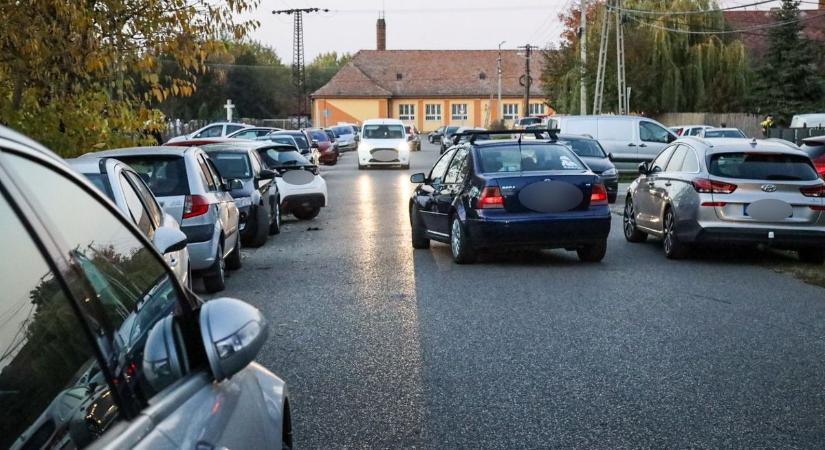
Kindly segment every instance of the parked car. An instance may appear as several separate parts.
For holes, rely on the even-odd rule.
[[[492,137],[488,134],[464,134],[469,131],[475,132],[480,131],[484,131],[486,128],[478,127],[459,127],[452,136],[453,145],[466,142],[472,137],[475,141],[488,140]]]
[[[0,348],[7,349],[0,371],[3,405],[9,412],[0,416],[0,447],[16,449],[43,448],[188,448],[197,443],[222,448],[278,449],[292,446],[288,390],[285,382],[253,361],[268,336],[268,323],[258,309],[236,299],[217,298],[205,303],[179,281],[160,254],[186,244],[182,232],[162,245],[154,244],[86,179],[72,170],[58,156],[24,136],[0,126],[0,184],[5,195],[0,196],[0,227],[4,234],[4,257],[0,263],[0,283],[7,294],[0,299],[1,311],[23,310],[0,320]]]
[[[281,197],[281,212],[290,213],[300,220],[309,220],[317,216],[321,207],[327,206],[327,189],[325,180],[321,176],[317,166],[308,160],[293,147],[289,145],[271,143],[259,145],[255,148],[267,168],[277,172],[276,181]]]
[[[318,150],[318,164],[336,165],[339,155],[337,147],[334,142],[323,129],[308,129],[307,133],[311,139],[311,145]]]
[[[434,130],[429,133],[428,134],[428,141],[429,143],[433,143],[440,142],[445,129],[446,129],[446,126],[440,126]]]
[[[679,125],[681,126],[670,127],[669,130],[679,137],[686,136],[697,136],[701,135],[702,131],[713,127],[706,125]]]
[[[234,270],[241,268],[239,228],[239,211],[230,193],[230,188],[240,188],[240,184],[232,186],[222,177],[207,154],[198,147],[161,146],[118,149],[86,154],[93,157],[110,157],[118,159],[129,165],[143,178],[158,200],[162,208],[181,224],[181,229],[188,237],[187,243],[193,275],[202,276],[207,292],[218,292],[225,288],[225,269]]]
[[[421,151],[421,146],[420,135],[417,129],[414,125],[405,125],[405,131],[408,141],[410,145],[410,151]]]
[[[606,152],[613,155],[614,165],[621,171],[635,171],[639,162],[648,162],[653,160],[667,144],[673,141],[678,137],[661,124],[651,119],[637,116],[620,116],[602,115],[600,116],[554,116],[548,121],[549,128],[558,129],[562,134],[587,135],[599,141]]]
[[[186,140],[202,138],[207,138],[226,137],[242,129],[251,128],[250,125],[240,123],[222,122],[216,122],[203,127],[191,133],[171,138],[166,143],[172,143]]]
[[[151,191],[137,172],[126,164],[113,158],[99,158],[91,156],[65,160],[74,170],[83,175],[113,203],[158,249],[163,248],[169,241],[182,234],[178,221],[162,209]],[[163,258],[183,285],[191,287],[192,280],[188,249],[185,245],[178,249],[167,249],[163,254]]]
[[[245,139],[249,139],[254,140],[260,137],[265,136],[273,132],[282,131],[282,129],[273,127],[252,127],[248,128],[241,129],[232,133],[227,136],[228,138]]]
[[[522,129],[526,129],[542,125],[542,117],[529,116],[531,117],[522,117],[517,119],[514,124],[514,128]]]
[[[230,192],[239,211],[239,222],[242,244],[246,246],[259,247],[265,243],[268,236],[280,233],[281,220],[280,207],[280,195],[277,184],[272,180],[277,174],[264,165],[255,149],[260,144],[256,141],[215,144],[202,147],[212,160],[223,178],[229,180],[229,184],[234,187]]]
[[[474,262],[479,249],[524,247],[538,249],[561,248],[576,250],[581,261],[600,261],[605,255],[610,224],[607,192],[600,180],[571,149],[552,140],[504,140],[470,141],[453,147],[442,155],[428,174],[418,173],[411,176],[411,181],[418,184],[409,202],[413,247],[417,249],[428,248],[431,240],[449,243],[454,262],[461,264]]]
[[[358,144],[357,139],[357,133],[351,125],[338,125],[329,129],[336,135],[336,141],[339,151],[351,151],[356,149]]]
[[[308,135],[305,130],[286,130],[272,133],[272,136],[281,135],[291,136],[298,145],[300,153],[315,164],[319,164],[319,153],[318,148],[311,145],[311,139]]]
[[[710,243],[716,245],[737,244],[763,244],[797,251],[801,260],[821,264],[825,259],[825,184],[818,175],[808,155],[791,145],[775,141],[739,139],[715,139],[713,143],[690,137],[680,139],[668,146],[650,163],[644,163],[639,166],[640,175],[626,191],[624,218],[624,235],[629,242],[642,242],[650,235],[662,237],[664,252],[668,258],[684,258],[693,244]]]
[[[399,166],[405,169],[409,169],[410,159],[410,145],[407,140],[403,122],[397,119],[373,119],[364,121],[362,128],[362,138],[358,148],[358,170],[378,166]]]
[[[814,164],[817,173],[825,180],[825,136],[809,137],[802,140],[801,150],[805,152],[810,157]]]
[[[300,152],[300,147],[293,136],[282,134],[273,133],[257,139],[259,141],[265,141],[283,144],[292,146]]]
[[[746,138],[747,136],[740,129],[734,128],[709,128],[701,131],[699,137],[704,138]]]
[[[461,126],[449,125],[444,130],[441,136],[440,143],[440,154],[443,154],[452,144],[452,136]]]
[[[818,128],[825,127],[825,113],[815,113],[811,114],[799,114],[793,116],[790,124],[790,128]]]
[[[607,191],[608,199],[609,203],[615,203],[618,191],[618,173],[612,161],[612,155],[605,152],[597,140],[583,136],[569,135],[559,135],[558,138],[559,143],[566,145],[572,149],[575,154],[581,158],[594,173],[598,174]]]

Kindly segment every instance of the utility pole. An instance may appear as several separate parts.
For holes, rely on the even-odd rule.
[[[292,81],[298,90],[300,98],[299,114],[302,118],[307,115],[306,109],[307,105],[305,87],[305,67],[303,37],[303,26],[302,17],[304,13],[329,12],[329,9],[311,8],[295,9],[273,10],[271,14],[280,14],[293,15],[294,19],[293,53],[292,70]]]
[[[606,70],[607,56],[607,49],[609,41],[610,18],[610,9],[609,0],[603,7],[599,52],[594,96],[593,103],[593,114],[598,115],[602,113],[604,90],[604,83]]]
[[[587,97],[586,74],[586,66],[587,52],[586,48],[587,38],[587,32],[586,28],[587,20],[587,5],[586,0],[581,0],[580,5],[580,25],[579,29],[580,51],[580,115],[587,115]]]
[[[530,87],[531,89],[530,62],[533,47],[531,44],[527,44],[519,48],[524,49],[525,65],[525,74],[520,79],[520,84],[525,87],[524,98],[524,110],[521,117],[528,117],[529,115]]]
[[[502,69],[501,64],[502,60],[501,53],[501,46],[507,41],[501,41],[498,46],[497,71],[497,120],[501,122],[503,114],[502,99],[502,89],[501,85],[502,75]]]
[[[615,11],[616,20],[617,60],[618,110],[619,115],[628,114],[628,109],[627,94],[625,74],[625,53],[621,12],[617,8]],[[619,0],[616,0],[617,5]]]

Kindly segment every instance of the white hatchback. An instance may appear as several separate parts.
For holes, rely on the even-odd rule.
[[[358,168],[363,169],[374,166],[399,166],[408,170],[410,163],[410,148],[403,122],[396,119],[372,119],[364,122],[361,131],[361,140],[358,146]]]

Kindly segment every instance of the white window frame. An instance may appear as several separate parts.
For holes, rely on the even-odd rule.
[[[415,120],[415,104],[399,104],[399,116],[398,116],[400,120]]]
[[[518,119],[519,115],[519,103],[502,103],[502,115],[503,119],[508,120],[514,120]]]
[[[468,105],[465,103],[452,103],[451,106],[451,120],[468,120]]]
[[[540,115],[544,114],[544,105],[541,103],[530,103],[529,106],[530,111],[529,112],[528,116],[533,116]]]
[[[441,112],[441,104],[425,104],[425,120],[430,121],[439,121],[442,119]]]

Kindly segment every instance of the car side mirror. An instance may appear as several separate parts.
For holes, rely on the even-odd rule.
[[[259,174],[260,179],[270,179],[274,178],[277,174],[277,172],[273,170],[267,169],[262,169]]]
[[[668,134],[667,137],[667,143],[671,143],[677,139],[677,136],[676,136],[672,134]]]
[[[229,190],[233,191],[235,190],[239,190],[243,189],[243,184],[242,180],[236,178],[234,179],[229,180]]]
[[[426,175],[423,173],[416,173],[411,175],[410,179],[411,183],[417,183],[415,184],[425,183],[426,179]]]
[[[647,162],[643,162],[639,164],[638,168],[638,172],[643,175],[647,175],[649,172],[649,167]]]
[[[155,247],[161,254],[165,254],[181,250],[187,246],[187,236],[177,228],[166,226],[162,226],[156,229],[152,239]]]
[[[199,313],[200,329],[210,368],[217,382],[231,377],[247,366],[254,360],[267,338],[268,328],[266,320],[258,309],[240,300],[229,298],[217,298],[204,303]]]
[[[613,152],[607,154],[608,159],[612,162],[613,160],[614,162],[614,157],[612,153]]]

